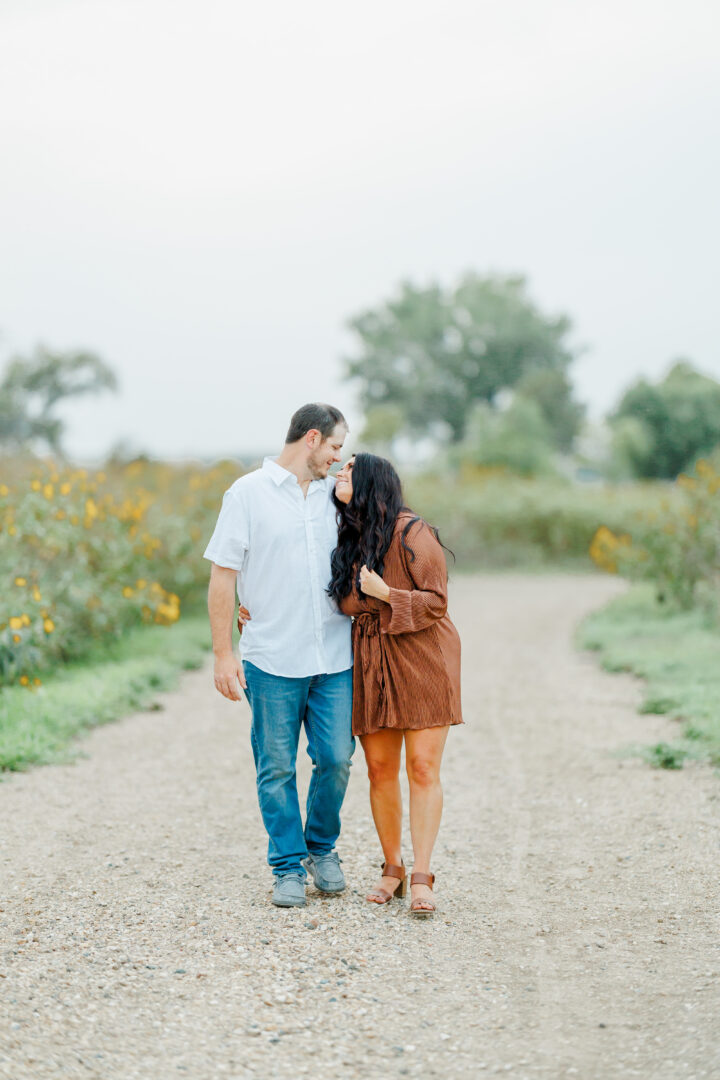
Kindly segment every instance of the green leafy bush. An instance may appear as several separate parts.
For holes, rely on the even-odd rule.
[[[700,599],[717,606],[720,578],[720,474],[710,461],[699,460],[692,475],[680,475],[669,496],[662,498],[658,505],[637,515],[626,535],[620,535],[606,523],[596,533],[591,546],[591,555],[598,566],[611,572],[618,572],[632,580],[648,581],[654,584],[658,601],[675,603],[682,608],[689,608]]]

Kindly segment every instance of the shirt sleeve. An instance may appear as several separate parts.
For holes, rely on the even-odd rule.
[[[242,571],[246,554],[249,548],[249,521],[244,498],[229,488],[224,495],[221,510],[212,536],[203,557],[219,566]]]
[[[422,630],[444,617],[447,611],[447,571],[442,547],[426,523],[421,522],[419,526],[411,529],[406,542],[414,554],[414,560],[407,552],[403,553],[407,569],[415,587],[410,590],[391,588],[389,599],[381,606],[380,617],[381,633],[400,634]]]

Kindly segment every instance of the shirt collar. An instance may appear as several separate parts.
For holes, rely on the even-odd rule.
[[[267,471],[277,486],[279,486],[290,478],[295,475],[277,464],[276,458],[267,456],[263,459],[262,468]]]
[[[280,486],[290,478],[297,481],[294,473],[277,464],[277,457],[268,457],[263,458],[262,468],[269,473],[276,486]],[[309,490],[316,490],[317,484],[322,485],[323,481],[311,481]]]

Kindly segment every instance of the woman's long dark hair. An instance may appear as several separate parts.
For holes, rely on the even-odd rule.
[[[403,512],[413,513],[404,503],[401,481],[391,461],[370,453],[358,453],[353,459],[352,480],[353,493],[349,504],[342,503],[334,493],[333,497],[338,513],[338,543],[331,557],[331,580],[327,592],[338,603],[350,593],[354,587],[359,590],[359,569],[363,564],[380,575],[384,572],[384,560],[392,540],[398,515]],[[415,557],[406,540],[410,528],[421,519],[414,515],[403,529],[401,542],[412,562]],[[437,529],[428,525],[440,543]]]

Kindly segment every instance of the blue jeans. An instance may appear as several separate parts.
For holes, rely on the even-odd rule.
[[[305,877],[302,861],[310,853],[318,855],[332,851],[340,833],[340,811],[349,779],[350,761],[355,744],[351,729],[352,689],[352,670],[303,678],[289,678],[271,675],[245,660],[246,692],[252,711],[251,740],[257,775],[257,787],[260,810],[269,839],[268,861],[275,875],[297,873]],[[313,764],[306,808],[306,821],[303,829],[296,783],[296,763],[300,728],[304,723],[308,742],[307,750]]]

